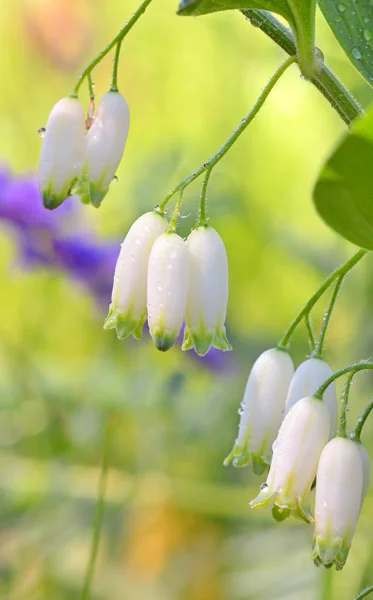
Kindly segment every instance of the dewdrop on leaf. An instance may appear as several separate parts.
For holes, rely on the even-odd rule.
[[[244,466],[251,462],[255,473],[260,474],[265,471],[270,463],[272,454],[272,446],[277,436],[283,416],[286,399],[291,379],[294,373],[294,367],[290,355],[285,351],[274,348],[265,351],[258,358],[254,364],[249,375],[240,411],[240,419],[238,435],[232,451],[223,464],[228,465],[231,461],[235,467]]]
[[[227,338],[224,324],[225,322],[228,297],[228,265],[225,247],[219,235],[211,226],[198,226],[189,236],[187,240],[190,267],[188,297],[186,311],[186,326],[182,350],[194,348],[199,355],[205,355],[212,346],[222,350],[232,350]]]
[[[85,113],[82,105],[77,98],[67,97],[60,100],[53,108],[48,119],[41,152],[39,168],[39,183],[44,206],[49,209],[53,209],[59,206],[71,193],[73,188],[80,177],[85,145]]]
[[[81,196],[83,202],[99,207],[107,192],[122,158],[129,130],[129,109],[126,101],[118,91],[109,91],[102,98],[97,110],[97,114],[86,136],[84,161],[81,180],[77,191]]]
[[[312,518],[306,505],[311,487],[315,477],[319,458],[323,448],[328,440],[330,428],[330,414],[325,402],[314,397],[307,397],[298,401],[286,415],[281,425],[275,445],[271,464],[266,483],[262,486],[259,495],[250,504],[251,508],[271,507],[274,519],[280,522],[292,514],[297,517],[307,522],[311,522]]]
[[[142,328],[146,318],[146,297],[148,262],[151,249],[156,239],[165,232],[168,224],[164,215],[155,211],[144,214],[134,222],[122,244],[115,270],[111,304],[109,310],[109,314],[105,322],[104,329],[110,329],[115,328],[119,339],[123,339],[132,334],[137,340],[142,338]]]
[[[152,248],[149,259],[147,285],[147,303],[149,331],[155,345],[160,351],[166,351],[172,346],[178,337],[184,320],[187,299],[189,271],[189,259],[187,247],[182,238],[175,233],[163,233],[155,242]]]

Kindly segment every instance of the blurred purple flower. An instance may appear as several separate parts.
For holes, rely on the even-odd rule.
[[[24,267],[39,267],[61,270],[86,288],[105,309],[109,305],[115,266],[120,250],[120,242],[99,242],[91,232],[82,233],[83,222],[79,229],[78,206],[74,198],[67,199],[63,204],[53,211],[45,209],[42,202],[37,179],[34,175],[14,176],[4,167],[0,166],[0,219],[13,229],[21,252],[20,261]],[[220,373],[224,372],[232,366],[232,361],[227,355],[213,348],[203,357],[198,357],[194,351],[187,353],[210,369]],[[71,233],[72,221],[75,233]],[[65,235],[68,228],[70,235]]]

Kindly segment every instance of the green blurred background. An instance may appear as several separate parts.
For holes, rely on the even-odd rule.
[[[321,223],[311,203],[312,184],[320,167],[345,127],[321,95],[292,68],[281,80],[257,118],[212,175],[209,191],[210,222],[224,238],[230,263],[230,296],[227,324],[234,351],[217,366],[204,363],[175,347],[165,355],[158,353],[148,340],[117,342],[114,333],[101,329],[105,312],[85,288],[61,272],[41,268],[25,269],[17,262],[18,248],[11,227],[0,225],[1,310],[0,331],[0,595],[6,600],[78,599],[89,555],[103,441],[108,419],[114,418],[111,464],[104,526],[92,593],[92,600],[351,600],[364,585],[373,584],[373,491],[367,497],[347,565],[342,573],[317,570],[310,559],[312,528],[296,522],[274,523],[268,513],[251,511],[248,506],[262,481],[245,469],[223,468],[222,462],[236,437],[239,405],[250,366],[260,352],[273,345],[326,274],[355,251]],[[80,223],[104,242],[123,238],[134,219],[160,201],[168,190],[215,152],[246,113],[284,57],[277,47],[236,12],[192,19],[177,17],[173,0],[155,0],[124,42],[120,68],[120,89],[129,102],[132,118],[130,135],[118,177],[100,211],[88,207],[79,212]],[[41,142],[36,130],[45,124],[51,107],[68,92],[83,67],[108,43],[137,6],[137,0],[0,0],[0,161],[19,174],[36,172]],[[372,355],[372,261],[369,256],[348,278],[328,332],[326,358],[333,369]],[[373,94],[344,57],[319,14],[317,37],[327,61],[365,106]],[[358,377],[351,397],[350,426],[370,397],[373,378],[366,374]],[[185,236],[193,225],[199,194],[199,182],[186,193],[180,232]],[[108,90],[112,58],[105,59],[94,75],[97,96]],[[298,331],[291,349],[297,365],[309,351],[305,332]],[[363,437],[372,455],[373,423],[368,423]],[[314,324],[319,327],[325,302],[315,312]]]

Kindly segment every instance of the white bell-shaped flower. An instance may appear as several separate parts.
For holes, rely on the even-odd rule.
[[[280,521],[286,518],[291,514],[308,522],[313,519],[305,505],[316,474],[318,461],[323,448],[328,440],[330,425],[330,414],[325,402],[310,396],[298,401],[287,414],[282,423],[279,431],[267,480],[263,485],[259,494],[250,504],[252,508],[270,506],[275,519]]]
[[[244,396],[239,413],[241,415],[238,434],[234,447],[224,464],[228,465],[231,461],[236,466],[244,466],[251,462],[256,473],[261,474],[268,466],[271,460],[272,450],[272,445],[277,436],[283,416],[286,399],[291,379],[294,373],[294,367],[290,355],[285,351],[274,348],[262,353],[256,361],[253,366],[248,379]]]
[[[162,351],[168,350],[174,343],[178,337],[184,320],[187,300],[189,273],[189,257],[186,245],[182,238],[175,233],[163,233],[155,242],[151,250],[149,259],[147,285],[147,299],[148,321],[150,334],[156,347]]]
[[[302,398],[313,395],[316,391],[333,373],[328,364],[323,359],[312,357],[305,361],[297,368],[291,381],[286,402],[285,413],[286,415],[294,404]],[[323,399],[330,412],[331,421],[330,438],[335,434],[337,410],[337,401],[335,383],[333,382],[326,390],[324,394]]]
[[[360,511],[363,491],[363,463],[357,442],[346,438],[338,437],[332,440],[326,445],[321,454],[317,471],[315,509],[315,526],[313,559],[317,565],[323,564],[327,567],[335,565],[338,570],[342,569],[347,559]]]
[[[104,328],[109,329],[115,328],[119,339],[123,339],[131,334],[137,339],[141,339],[143,325],[146,318],[146,298],[148,262],[151,249],[156,239],[165,232],[168,224],[164,214],[153,211],[145,214],[135,221],[122,244],[115,270],[111,304]]]
[[[67,97],[60,100],[53,108],[48,119],[41,152],[39,168],[39,183],[44,206],[49,209],[53,209],[60,205],[71,193],[72,189],[78,180],[81,174],[85,142],[85,113],[82,105],[77,98]]]
[[[78,191],[84,203],[91,203],[98,208],[107,192],[122,158],[129,130],[129,110],[127,102],[118,91],[109,91],[101,99],[95,119],[86,136],[86,143],[82,177]]]
[[[362,489],[361,506],[362,506],[366,496],[369,487],[371,474],[370,473],[371,470],[370,465],[370,459],[367,451],[365,447],[360,440],[354,440],[358,448],[362,462],[363,472],[363,484]]]
[[[186,311],[186,325],[182,350],[194,348],[199,355],[205,355],[212,346],[222,350],[232,350],[226,336],[225,323],[228,295],[228,263],[225,247],[218,233],[211,226],[199,226],[189,235],[187,243],[190,267],[188,297]]]

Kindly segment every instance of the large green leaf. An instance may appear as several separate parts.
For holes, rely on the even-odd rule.
[[[350,133],[346,134],[323,168],[314,189],[314,202],[319,213],[327,224],[346,239],[364,248],[373,250],[373,106],[367,113],[356,121]]]
[[[315,16],[316,0],[181,0],[178,11],[178,15],[197,16],[215,12],[238,9],[253,9],[270,11],[279,14],[287,20],[294,33],[296,39],[299,59],[299,65],[303,75],[307,78],[312,78],[317,70],[319,65],[318,59],[315,55]]]
[[[338,41],[355,67],[370,85],[373,85],[373,5],[372,0],[318,0],[319,4],[324,16]]]

